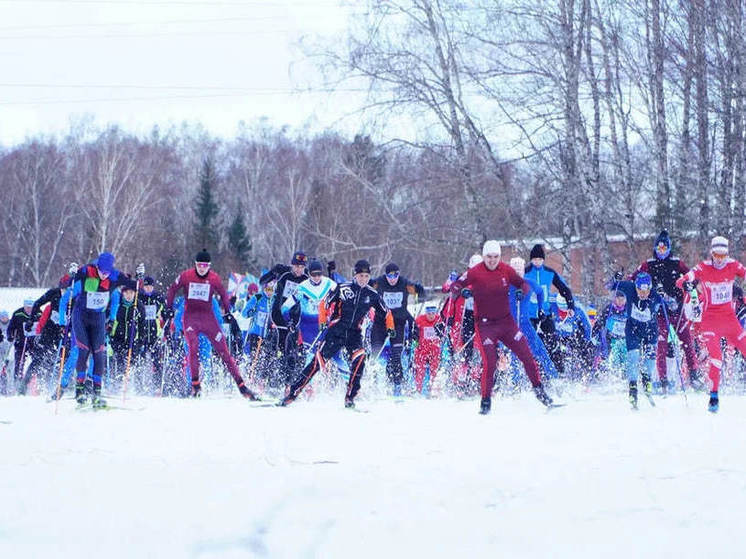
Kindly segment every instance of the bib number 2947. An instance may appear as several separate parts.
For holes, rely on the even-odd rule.
[[[188,299],[193,299],[205,301],[209,300],[210,285],[207,283],[193,283],[193,282],[189,284]]]

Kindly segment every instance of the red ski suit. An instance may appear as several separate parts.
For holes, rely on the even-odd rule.
[[[698,279],[703,304],[702,317],[699,329],[707,347],[710,358],[709,373],[713,391],[718,391],[722,364],[721,338],[725,338],[728,344],[736,347],[742,354],[746,356],[746,334],[735,316],[735,303],[733,299],[733,285],[736,276],[746,278],[746,269],[741,263],[729,258],[722,269],[715,268],[710,260],[703,261],[677,280],[676,285],[680,288],[685,280],[691,282]]]
[[[211,270],[204,276],[199,276],[194,268],[181,273],[173,284],[167,290],[167,307],[172,308],[174,298],[177,292],[183,289],[185,296],[185,305],[183,317],[183,330],[188,349],[188,360],[192,377],[192,384],[197,387],[200,383],[199,370],[199,334],[204,334],[210,342],[213,348],[220,356],[240,389],[245,385],[236,364],[228,349],[224,334],[213,312],[212,299],[216,292],[220,297],[220,302],[225,312],[229,312],[229,298],[219,275]]]
[[[477,340],[483,363],[481,386],[482,399],[490,398],[493,386],[497,362],[497,344],[499,340],[512,351],[522,363],[533,387],[540,385],[539,371],[525,337],[521,332],[511,314],[509,303],[509,289],[511,285],[528,293],[532,292],[532,288],[515,271],[512,267],[502,261],[494,270],[489,270],[483,262],[469,269],[451,288],[453,292],[459,292],[464,286],[472,289],[474,300],[474,309]]]
[[[418,341],[414,356],[414,379],[417,392],[422,392],[424,377],[425,379],[426,368],[429,364],[430,378],[430,383],[432,384],[436,376],[440,361],[441,339],[437,332],[435,327],[440,321],[439,317],[436,313],[433,320],[429,320],[426,314],[418,316],[415,322],[418,333]]]

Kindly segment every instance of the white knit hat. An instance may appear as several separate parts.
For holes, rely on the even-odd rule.
[[[729,242],[725,237],[717,236],[712,239],[711,244],[711,251],[713,254],[726,255],[728,254]]]
[[[501,255],[501,248],[499,242],[495,240],[488,240],[484,245],[482,251],[482,255],[485,256],[489,254],[495,254],[499,256]]]

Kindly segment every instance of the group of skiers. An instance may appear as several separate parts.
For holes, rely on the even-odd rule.
[[[515,381],[524,371],[539,402],[548,407],[556,406],[544,386],[554,378],[591,381],[605,372],[623,369],[629,383],[629,401],[636,410],[638,378],[652,404],[652,381],[656,367],[662,392],[670,390],[669,376],[676,373],[682,383],[703,390],[695,344],[700,344],[709,353],[710,411],[718,411],[723,342],[745,353],[746,335],[737,318],[733,294],[735,276],[744,277],[746,268],[728,256],[728,241],[722,237],[712,239],[711,258],[690,269],[671,254],[671,239],[664,230],[655,241],[653,255],[628,277],[617,274],[607,282],[611,299],[593,324],[560,274],[546,265],[543,245],[533,246],[527,263],[518,256],[505,263],[498,241],[487,241],[464,272],[454,270],[442,287],[443,296],[428,301],[423,286],[404,277],[395,263],[388,263],[382,276],[372,278],[370,265],[365,259],[355,263],[351,282],[339,274],[333,261],[324,266],[297,250],[288,265],[278,264],[265,272],[239,303],[227,293],[207,251],[198,252],[193,266],[181,273],[163,296],[141,263],[131,276],[116,269],[114,256],[106,252],[82,268],[72,264],[56,286],[13,313],[0,312],[0,349],[6,357],[0,379],[0,393],[9,393],[11,381],[18,393],[25,394],[32,377],[58,399],[75,373],[75,396],[77,403],[103,407],[102,386],[124,391],[131,375],[138,391],[166,395],[172,392],[199,397],[204,383],[205,351],[212,347],[245,399],[258,400],[250,386],[280,398],[278,405],[287,406],[297,399],[319,371],[332,380],[346,379],[345,407],[353,407],[368,362],[380,369],[394,398],[409,393],[429,395],[447,385],[458,395],[469,395],[469,386],[476,381],[481,396],[480,413],[489,413],[495,380],[512,372]],[[6,370],[12,352],[13,370]]]

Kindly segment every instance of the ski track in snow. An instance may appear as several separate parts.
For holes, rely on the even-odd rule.
[[[401,406],[388,400],[360,399],[369,414],[355,414],[343,409],[341,397],[321,396],[283,408],[250,408],[239,398],[190,400],[133,398],[126,404],[143,410],[77,413],[71,400],[61,402],[59,415],[41,398],[0,398],[0,431],[0,558],[44,557],[424,557],[742,557],[746,539],[742,525],[746,493],[746,396],[724,394],[719,415],[707,414],[705,395],[674,396],[631,413],[623,393],[566,393],[567,407],[546,413],[532,396],[494,399],[492,415],[478,416],[478,400],[406,400]]]

